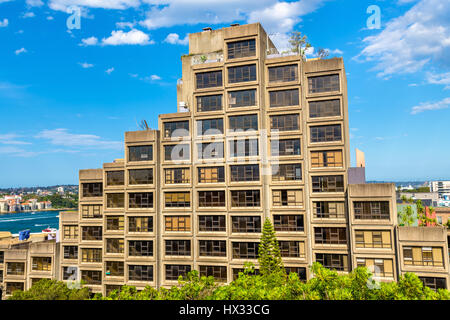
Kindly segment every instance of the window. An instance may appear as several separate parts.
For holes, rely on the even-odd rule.
[[[25,275],[25,263],[23,262],[7,262],[6,264],[7,270],[6,274],[9,275],[17,275],[15,276]]]
[[[63,277],[62,275],[63,280],[74,280],[78,279],[78,268],[73,266],[68,266],[70,267],[63,267],[62,272],[63,270]]]
[[[109,253],[119,254],[124,253],[124,239],[112,238],[108,239],[106,239],[106,252]]]
[[[258,257],[259,243],[257,242],[232,242],[233,255],[233,259],[257,259]]]
[[[199,183],[217,183],[224,182],[225,180],[224,167],[220,166],[222,167],[199,167],[198,170],[198,175]]]
[[[256,106],[256,89],[249,89],[251,90],[246,90],[232,91],[228,93],[228,104],[230,108],[241,107]]]
[[[201,207],[224,207],[225,205],[225,191],[199,191],[198,194],[199,198],[199,202],[198,206]]]
[[[245,269],[246,268],[234,268],[233,267],[232,272],[233,281],[239,278],[239,273],[244,273]],[[248,273],[251,275],[259,275],[260,273],[259,269],[254,269],[254,272],[252,273]]]
[[[244,131],[248,131],[252,130],[257,131],[258,129],[258,117],[255,113],[254,115],[232,116],[229,117],[229,127],[230,131],[236,131],[240,132]]]
[[[211,276],[214,277],[215,281],[220,282],[226,282],[227,280],[227,267],[225,266],[200,266],[200,271],[199,269],[200,276],[204,276],[207,277]]]
[[[228,59],[232,59],[239,58],[254,56],[256,55],[256,40],[254,39],[247,39],[249,40],[244,40],[233,42],[229,42],[227,45]]]
[[[190,207],[190,192],[166,192],[164,193],[165,199],[165,207],[168,208],[173,208]]]
[[[108,231],[123,231],[124,229],[124,216],[107,216],[106,219],[106,227]]]
[[[405,266],[425,266],[444,267],[443,256],[443,251],[442,247],[403,247],[403,252],[404,262]]]
[[[337,124],[339,125],[330,125],[314,126],[310,127],[311,143],[324,142],[329,142],[340,141],[342,140],[341,125]]]
[[[234,140],[230,141],[230,157],[242,157],[257,156],[259,155],[258,146],[258,139],[242,139],[240,140]]]
[[[165,240],[165,254],[168,256],[190,256],[191,254],[191,244],[190,240]]]
[[[272,181],[298,181],[302,180],[302,175],[301,164],[278,164],[276,165],[272,165]]]
[[[153,232],[153,217],[130,217],[128,218],[129,232]]]
[[[253,64],[249,65],[239,66],[233,67],[229,67],[228,70],[228,83],[238,83],[243,82],[256,81],[256,64]]]
[[[190,151],[189,153],[190,148],[188,144],[178,144],[174,145],[166,145],[164,146],[164,150],[165,160],[170,161],[172,161],[189,160],[190,156]]]
[[[189,216],[166,216],[165,219],[165,230],[168,231],[180,231],[184,232],[192,230],[191,229],[191,217]]]
[[[357,263],[357,267],[367,267],[370,272],[376,277],[391,277],[391,279],[394,275],[393,268],[393,261],[390,259],[383,259],[363,258],[358,258],[356,259]]]
[[[133,169],[129,170],[129,184],[132,185],[138,185],[153,184],[153,169],[151,168],[147,168],[145,169]]]
[[[4,252],[2,251],[0,251],[0,263],[3,264],[4,262]]]
[[[327,150],[325,151],[317,151],[311,152],[311,167],[313,168],[332,167],[343,167],[343,159],[342,150]]]
[[[102,249],[100,248],[83,248],[81,249],[82,253],[82,262],[90,262],[95,263],[102,262]]]
[[[305,258],[305,251],[304,242],[296,241],[279,241],[279,245],[280,249],[281,257],[296,258]]]
[[[124,208],[125,194],[123,193],[107,193],[107,208]]]
[[[424,286],[426,286],[430,288],[435,291],[439,289],[446,289],[446,278],[426,277],[419,277],[419,279],[423,282]]]
[[[51,271],[52,263],[52,261],[51,257],[33,257],[32,260],[32,270],[35,271]]]
[[[339,76],[340,75],[337,74],[333,75],[328,75],[312,77],[308,77],[308,81],[309,93],[319,93],[326,92],[339,91],[340,90],[339,81]]]
[[[291,273],[296,273],[301,281],[306,281],[307,279],[306,267],[294,267],[286,266],[285,269],[288,276]]]
[[[348,257],[347,255],[339,254],[316,253],[316,261],[326,268],[330,269],[334,269],[338,271],[348,271]]]
[[[317,218],[321,219],[340,218],[345,218],[345,206],[344,202],[317,201],[313,201],[313,209],[314,217]]]
[[[297,63],[292,65],[286,65],[282,66],[270,67],[268,68],[269,74],[269,83],[284,82],[297,81],[298,77],[298,67]]]
[[[226,241],[224,240],[199,240],[199,255],[201,256],[226,257]]]
[[[344,179],[343,175],[333,175],[331,176],[313,176],[312,179],[312,192],[320,193],[321,192],[344,192]]]
[[[293,206],[303,206],[303,193],[301,189],[296,190],[296,189],[292,190],[273,190],[272,193],[272,204],[274,207]]]
[[[82,240],[89,241],[101,241],[102,239],[102,227],[100,226],[86,226],[82,227]]]
[[[108,171],[106,172],[106,176],[107,186],[113,186],[120,185],[124,185],[124,171],[120,170],[122,171]]]
[[[261,232],[261,217],[259,216],[233,216],[232,219],[232,232],[235,233],[257,233]]]
[[[6,295],[12,295],[14,292],[15,291],[19,290],[24,291],[24,283],[22,282],[5,282]]]
[[[336,116],[340,116],[340,100],[338,99],[335,99],[331,100],[313,101],[309,102],[309,114],[310,118],[331,117]]]
[[[226,219],[224,215],[200,215],[202,216],[198,216],[199,226],[199,231],[202,232],[222,232],[226,231]]]
[[[129,277],[129,281],[153,281],[153,266],[145,265],[128,265]]]
[[[187,273],[191,271],[191,266],[189,265],[165,265],[165,268],[166,280],[170,280],[177,281],[180,276],[184,277]]]
[[[315,235],[315,243],[318,244],[347,244],[347,233],[346,228],[341,228],[321,227],[316,227],[315,229],[314,227]]]
[[[78,246],[64,246],[63,249],[63,255],[64,259],[78,259]]]
[[[63,236],[65,240],[77,240],[78,238],[78,226],[76,225],[64,225],[63,228]]]
[[[207,88],[218,87],[222,86],[222,71],[220,70],[218,71],[204,72],[200,73],[196,73],[196,88],[199,89]]]
[[[102,271],[96,271],[86,270],[82,270],[81,273],[81,278],[86,284],[91,285],[101,285],[102,281]]]
[[[82,183],[83,197],[101,197],[103,194],[103,183]]]
[[[124,276],[124,262],[114,261],[107,261],[105,267],[106,272],[106,276],[120,276],[120,277]]]
[[[129,250],[128,255],[131,256],[139,256],[143,257],[145,256],[150,257],[148,256],[153,256],[153,241],[128,241],[129,247],[128,245]]]
[[[300,155],[301,153],[300,139],[285,139],[281,140],[275,139],[271,141],[271,155],[274,156],[287,156]]]
[[[258,190],[237,190],[235,191],[231,191],[232,202],[231,206],[234,207],[259,207],[260,205],[260,191]]]
[[[205,112],[222,110],[222,95],[220,94],[218,95],[198,96],[197,99],[197,111],[200,112]]]
[[[153,146],[151,145],[146,145],[144,146],[132,146],[128,147],[129,155],[129,161],[149,161],[153,160]]]
[[[274,131],[288,131],[299,130],[299,115],[297,114],[288,114],[286,115],[282,115],[272,116],[270,117],[271,123],[271,130]]]
[[[304,230],[304,219],[303,215],[273,215],[274,230],[276,231],[283,232],[303,232]]]
[[[224,157],[224,143],[222,142],[211,142],[209,143],[201,143],[197,144],[198,150],[198,159],[219,159]]]
[[[355,242],[357,248],[391,248],[392,246],[391,239],[391,235],[390,231],[381,231],[369,230],[371,231],[363,230],[355,230]]]
[[[81,205],[82,217],[83,218],[101,218],[102,216],[102,205]]]
[[[217,119],[213,119],[199,120],[197,122],[197,134],[198,136],[209,135],[218,135],[223,134],[223,119],[221,118],[215,118]]]
[[[190,183],[190,169],[188,168],[173,168],[169,169],[164,169],[165,175],[165,183],[168,184],[177,184]]]
[[[258,181],[260,180],[259,173],[259,166],[260,165],[257,164],[253,165],[234,165],[230,166],[231,177],[231,181],[234,182],[245,182]]]
[[[164,137],[166,138],[179,137],[188,136],[189,134],[189,121],[177,121],[175,122],[165,122],[164,125]]]
[[[368,220],[381,220],[386,219],[387,221],[390,217],[389,201],[355,201],[353,203],[354,209],[355,219]]]
[[[129,208],[153,208],[153,195],[152,191],[147,193],[129,193]]]
[[[298,106],[299,104],[299,93],[298,89],[289,89],[287,90],[270,91],[269,93],[270,107],[277,107]]]

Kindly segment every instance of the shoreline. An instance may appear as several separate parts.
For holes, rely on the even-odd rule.
[[[47,208],[49,209],[31,210],[22,211],[6,212],[0,212],[0,215],[7,214],[15,214],[24,213],[37,212],[54,211],[65,211],[78,210],[75,208],[60,208],[62,209],[56,208]]]

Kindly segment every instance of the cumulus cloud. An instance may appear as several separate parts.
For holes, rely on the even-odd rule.
[[[43,1],[41,0],[26,0],[26,4],[31,7],[39,7],[44,5]]]
[[[131,7],[137,7],[141,4],[139,0],[49,0],[49,7],[54,10],[63,11],[67,11],[67,7],[68,8],[72,6],[76,6],[90,8],[94,8],[115,9],[122,10],[127,9]]]
[[[121,30],[117,31],[112,31],[110,37],[102,39],[102,45],[114,45],[112,46],[121,45],[143,45],[154,44],[154,41],[150,39],[149,35],[137,29],[133,29],[128,32],[125,32]]]
[[[121,29],[130,28],[128,29],[133,29],[135,27],[136,23],[137,22],[117,22],[116,25],[117,28]]]
[[[28,51],[26,49],[22,47],[22,48],[19,49],[15,51],[15,54],[18,55],[22,53],[26,53]]]
[[[433,84],[444,85],[445,87],[445,89],[450,89],[450,72],[442,73],[438,74],[430,72],[427,72],[426,77],[428,83]]]
[[[105,71],[107,74],[110,74],[115,70],[114,67],[112,67],[108,69]]]
[[[5,18],[5,19],[2,20],[4,21],[0,21],[0,28],[3,27],[7,27],[9,24],[9,20]]]
[[[422,103],[417,106],[414,106],[411,111],[411,114],[415,115],[416,114],[426,111],[433,110],[446,109],[450,107],[450,97],[446,98],[442,100],[437,102],[428,102]]]
[[[157,80],[161,80],[161,77],[157,75],[151,75],[151,80],[155,80],[153,81]]]
[[[169,33],[164,41],[164,42],[172,44],[176,44],[187,45],[189,41],[189,37],[187,34],[184,39],[180,39],[179,35],[176,33]]]
[[[35,17],[35,16],[34,12],[25,12],[22,16],[22,18],[31,18]]]
[[[96,45],[98,43],[98,39],[95,37],[94,36],[80,40],[83,42],[79,45],[83,46],[87,46]]]
[[[365,47],[356,58],[358,60],[367,61],[371,61],[375,63],[374,70],[378,71],[378,76],[383,77],[388,77],[394,74],[407,74],[414,73],[422,69],[426,64],[435,63],[440,66],[446,68],[450,67],[450,18],[450,2],[438,0],[421,0],[405,13],[404,15],[387,22],[385,29],[375,36],[370,36],[363,39]]]
[[[74,134],[69,132],[68,129],[62,128],[56,129],[49,129],[43,130],[36,135],[35,138],[40,139],[48,140],[50,144],[59,146],[70,147],[81,147],[101,149],[110,149],[119,150],[123,148],[122,142],[118,141],[110,141],[103,139],[99,136],[88,134]]]

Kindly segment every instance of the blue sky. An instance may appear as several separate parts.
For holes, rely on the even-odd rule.
[[[285,46],[288,33],[296,29],[307,35],[314,48],[327,48],[333,56],[343,56],[347,72],[352,156],[356,147],[366,152],[366,172],[368,180],[450,179],[450,107],[450,1],[434,0],[311,0],[289,1],[265,0],[252,1],[218,0],[0,0],[0,187],[68,184],[77,183],[79,169],[101,167],[102,163],[123,157],[123,132],[137,129],[137,122],[146,118],[152,128],[157,128],[157,114],[176,112],[176,80],[181,77],[181,55],[188,53],[186,34],[201,31],[204,26],[220,28],[235,22],[243,23],[261,22],[279,47]],[[366,22],[370,15],[366,11],[371,4],[381,8],[381,25],[379,29],[369,29]],[[66,22],[70,15],[66,9],[78,5],[82,13],[80,29],[68,29]]]

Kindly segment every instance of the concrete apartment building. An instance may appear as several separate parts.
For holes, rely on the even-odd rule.
[[[298,54],[280,54],[259,24],[235,25],[218,30],[206,29],[202,32],[189,35],[189,54],[182,57],[182,76],[177,85],[177,113],[159,115],[159,130],[145,130],[125,133],[125,155],[100,169],[79,170],[79,212],[60,214],[59,268],[56,278],[63,280],[83,279],[94,292],[106,293],[125,284],[134,285],[139,290],[146,286],[167,287],[177,284],[178,277],[195,268],[202,275],[212,275],[220,282],[231,282],[243,268],[246,261],[252,261],[258,270],[257,252],[264,218],[270,218],[276,230],[285,268],[290,272],[297,272],[302,280],[312,278],[308,267],[315,261],[345,274],[358,266],[367,266],[380,281],[394,281],[403,271],[423,271],[432,287],[448,287],[448,251],[446,231],[433,231],[441,228],[422,228],[420,239],[430,239],[430,246],[442,248],[444,268],[433,265],[424,271],[421,266],[399,264],[399,259],[409,255],[409,239],[415,239],[414,233],[402,232],[402,243],[398,243],[397,210],[394,184],[367,184],[360,179],[364,169],[350,171],[349,140],[346,74],[342,58],[303,60]]]

